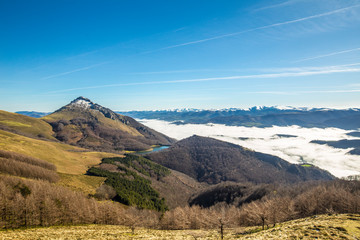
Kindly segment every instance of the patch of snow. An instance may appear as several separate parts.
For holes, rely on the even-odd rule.
[[[82,108],[85,108],[86,109],[91,107],[92,105],[93,104],[89,101],[81,99],[79,99],[77,100],[71,104]]]

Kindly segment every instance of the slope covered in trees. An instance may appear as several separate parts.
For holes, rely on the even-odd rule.
[[[99,167],[93,167],[88,170],[88,174],[107,178],[105,179],[105,184],[114,190],[114,194],[110,198],[126,205],[132,205],[141,208],[151,209],[163,212],[168,209],[165,203],[165,199],[160,197],[158,192],[151,187],[151,180],[143,177],[138,174],[139,173],[159,179],[160,178],[170,174],[170,171],[164,167],[153,163],[139,156],[131,155],[126,155],[125,158],[107,158],[103,159]],[[133,170],[129,170],[131,166]]]
[[[106,187],[102,186],[97,196],[108,195],[104,198],[115,200],[126,205],[136,206],[140,208],[151,209],[159,211],[166,211],[168,207],[173,208],[186,205],[190,196],[206,186],[199,183],[189,177],[184,176],[179,173],[172,171],[141,156],[136,155],[126,154],[125,157],[104,158],[99,166],[93,167],[88,170],[89,175],[97,176],[106,178],[104,183]]]
[[[216,184],[225,181],[262,183],[285,182],[294,182],[310,180],[329,180],[334,178],[331,174],[326,171],[313,166],[307,167],[303,167],[299,165],[291,164],[286,161],[274,156],[249,150],[237,145],[213,139],[194,135],[194,136],[180,141],[176,143],[168,149],[158,152],[152,153],[147,155],[150,159],[169,168],[182,172],[196,179],[201,182],[206,182],[210,184]]]
[[[208,187],[202,191],[200,191],[189,199],[189,206],[197,205],[203,207],[208,208],[215,205],[220,203],[229,205],[240,206],[244,204],[249,203],[253,201],[261,199],[265,196],[274,191],[275,187],[271,185],[267,184],[262,184],[256,185],[250,184],[222,183],[217,185]]]
[[[59,180],[59,176],[57,174],[55,165],[49,163],[42,160],[30,157],[20,154],[13,152],[8,151],[0,150],[0,173],[4,173],[6,174],[13,175],[21,177],[46,180],[52,182],[56,182]]]

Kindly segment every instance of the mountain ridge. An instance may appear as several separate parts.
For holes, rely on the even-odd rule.
[[[289,107],[285,108],[273,107],[253,107],[247,110],[234,108],[223,110],[169,111],[140,111],[118,112],[139,119],[154,119],[172,122],[175,124],[205,124],[209,123],[229,125],[229,126],[264,127],[297,125],[303,127],[318,127],[323,128],[330,127],[334,127],[346,129],[355,129],[360,128],[360,108],[339,109],[319,108],[307,109],[309,108],[293,108]]]

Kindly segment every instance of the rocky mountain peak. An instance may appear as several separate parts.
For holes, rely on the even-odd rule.
[[[93,105],[94,107],[94,103],[90,100],[87,98],[81,96],[72,101],[69,105],[71,107],[78,107],[87,109],[92,107]]]

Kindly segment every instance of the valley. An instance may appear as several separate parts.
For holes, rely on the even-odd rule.
[[[287,161],[278,156],[254,150],[245,144],[263,137],[282,144],[286,141],[296,144],[299,138],[304,138],[304,131],[299,127],[280,127],[275,131],[265,128],[260,132],[255,127],[250,134],[244,126],[239,133],[237,127],[212,124],[174,124],[156,120],[137,120],[118,114],[83,97],[79,97],[53,113],[41,118],[36,118],[2,111],[0,115],[0,215],[0,227],[5,230],[21,228],[31,228],[27,230],[0,231],[0,237],[13,236],[24,240],[23,234],[36,237],[40,231],[56,238],[58,233],[67,229],[67,237],[86,238],[90,235],[106,239],[121,238],[169,238],[184,239],[191,238],[218,239],[220,224],[225,230],[224,239],[254,238],[278,231],[273,226],[284,227],[285,221],[294,220],[299,227],[303,224],[300,219],[320,214],[358,213],[359,193],[360,186],[358,181],[339,180],[330,172],[319,168],[316,161]],[[340,139],[345,136],[351,139],[357,138],[356,133],[339,129],[325,130],[317,129],[317,135],[325,139],[336,136]],[[343,230],[335,227],[331,233],[335,236],[347,236]],[[338,216],[324,220],[335,223]],[[307,135],[314,134],[314,129],[308,128]],[[322,141],[310,144],[322,146]],[[204,136],[194,135],[199,130]],[[121,225],[115,230],[110,225]],[[72,225],[63,229],[63,225]],[[99,230],[99,236],[93,232]]]

